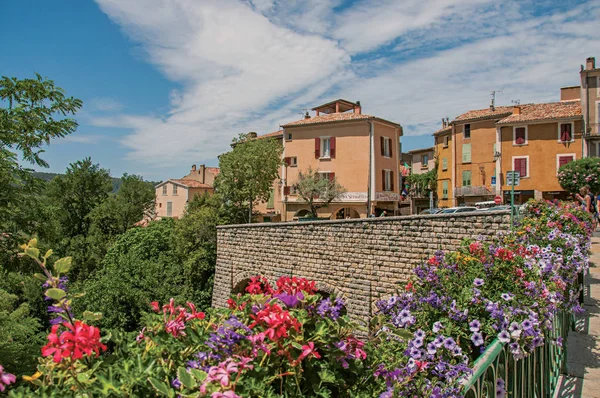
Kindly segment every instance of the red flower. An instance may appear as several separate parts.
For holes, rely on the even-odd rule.
[[[316,291],[316,283],[305,278],[302,278],[282,276],[276,283],[278,289],[274,294],[286,293],[290,295],[296,295],[300,292],[304,292],[310,295],[314,294]]]
[[[63,358],[80,359],[85,355],[92,356],[93,354],[100,355],[100,350],[106,350],[106,346],[100,342],[100,330],[94,326],[90,326],[80,321],[75,321],[75,325],[65,322],[53,326],[51,332],[48,336],[48,344],[42,348],[42,356],[48,356],[52,355],[54,362],[59,363]],[[67,330],[59,334],[58,333],[60,326],[67,328]]]
[[[407,291],[414,291],[413,285],[412,281],[410,281],[406,284],[405,289]]]
[[[273,291],[268,281],[265,277],[261,276],[252,276],[250,282],[246,288],[246,292],[252,294],[261,294],[265,293],[272,294]]]
[[[150,303],[150,305],[152,308],[154,312],[158,313],[160,308],[159,305],[160,304],[156,301],[154,301]]]
[[[315,358],[320,359],[321,357],[319,353],[316,350],[314,346],[314,342],[308,342],[308,344],[303,346],[302,347],[302,352],[299,357],[298,360],[299,361],[310,356],[314,356]]]
[[[204,312],[196,312],[196,309],[194,304],[190,302],[186,302],[186,305],[191,309],[192,313],[188,313],[185,320],[188,321],[192,319],[198,319],[202,320],[206,317]]]
[[[507,249],[503,248],[498,248],[495,253],[495,257],[496,257],[503,261],[508,261],[513,260],[514,256],[513,252]]]
[[[431,257],[427,262],[428,265],[436,265],[436,266],[440,264],[440,262],[436,259],[435,255],[434,257]]]
[[[273,341],[275,341],[288,336],[288,331],[293,328],[299,333],[301,325],[296,318],[290,316],[289,312],[283,309],[277,304],[266,303],[265,308],[249,316],[255,321],[248,327],[253,328],[257,326],[265,326],[266,328],[264,335]]]

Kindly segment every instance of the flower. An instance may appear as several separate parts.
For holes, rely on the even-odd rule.
[[[9,373],[4,371],[4,369],[2,365],[0,365],[0,392],[3,392],[5,389],[5,387],[15,382],[17,380],[16,379],[15,375]]]
[[[480,278],[475,278],[473,282],[473,283],[476,287],[480,287],[484,285],[484,280]]]
[[[483,345],[484,341],[483,337],[481,333],[477,331],[478,332],[473,333],[471,337],[471,340],[476,347]]]
[[[314,346],[314,342],[308,342],[308,344],[302,346],[302,352],[299,357],[298,360],[299,361],[310,356],[314,356],[315,358],[320,359],[321,357],[319,353],[316,350]]]
[[[150,303],[150,307],[151,306],[153,311],[157,313],[158,313],[160,309],[159,304],[157,301],[154,301]]]
[[[510,342],[511,337],[509,333],[505,330],[502,330],[497,336],[499,341],[503,343],[507,343]]]
[[[474,332],[478,332],[480,329],[481,325],[479,321],[478,320],[474,320],[469,323],[469,327],[470,331]]]
[[[443,326],[441,322],[438,321],[433,324],[432,330],[434,333],[438,333],[442,328],[443,330]]]
[[[101,350],[103,351],[108,348],[100,342],[100,330],[94,326],[90,326],[80,321],[75,321],[74,325],[67,322],[53,326],[51,332],[48,336],[48,343],[42,349],[42,356],[48,356],[52,355],[54,362],[59,363],[63,358],[80,359],[85,355],[92,356],[92,354],[99,355]],[[61,326],[67,329],[58,335],[58,331]]]
[[[182,384],[181,383],[178,378],[176,378],[172,380],[171,384],[174,388],[179,389],[180,389]]]

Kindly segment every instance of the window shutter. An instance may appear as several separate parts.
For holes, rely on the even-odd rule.
[[[286,166],[290,166],[291,164],[291,158],[289,157],[285,157],[284,160],[284,162]]]
[[[273,188],[270,193],[267,205],[267,208],[270,209],[274,208],[274,201],[275,191]]]
[[[520,175],[523,177],[527,177],[527,159],[521,159],[521,166]]]
[[[335,177],[335,173],[329,173],[329,181],[332,182],[333,182],[333,181]]]
[[[389,190],[394,191],[394,174],[392,170],[390,173],[390,175],[391,189]]]
[[[290,195],[290,186],[284,186],[284,196],[286,196]]]
[[[392,141],[393,143],[392,139],[389,139],[389,156],[392,157],[393,157],[393,150],[392,147],[393,149]]]
[[[380,137],[380,143],[381,151],[381,155],[383,156],[385,155],[384,150],[384,137]]]
[[[560,156],[559,159],[559,168],[573,161],[573,157],[571,156]]]
[[[445,200],[448,196],[448,181],[443,181],[442,184],[442,196]]]
[[[465,163],[470,163],[471,161],[471,144],[463,144],[462,149],[462,162]]]
[[[381,190],[385,191],[386,189],[386,174],[385,170],[382,170],[382,187],[383,189]]]
[[[319,158],[320,156],[320,138],[316,137],[318,138],[315,138],[315,158]]]
[[[330,156],[331,158],[335,158],[336,152],[336,137],[331,137],[330,140]]]

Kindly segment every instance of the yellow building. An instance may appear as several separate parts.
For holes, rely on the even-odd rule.
[[[443,119],[442,128],[434,133],[435,150],[435,154],[437,170],[437,207],[443,208],[453,207],[454,203],[453,186],[454,188],[453,178],[452,133],[452,126],[445,120]]]
[[[585,134],[584,156],[596,157],[600,157],[600,68],[596,68],[595,57],[587,58],[585,66],[581,65],[580,79],[581,77],[580,95],[577,97],[581,99],[582,116],[583,122],[583,131]]]

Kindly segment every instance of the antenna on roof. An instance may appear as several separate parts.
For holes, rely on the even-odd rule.
[[[303,108],[301,112],[300,113],[300,114],[303,118],[307,113],[308,115],[308,108]]]
[[[492,96],[490,107],[490,110],[494,111],[495,109],[495,103],[496,95],[497,93],[501,93],[504,91],[502,90],[493,90],[490,95]]]
[[[519,104],[520,106],[520,99],[515,99],[517,100],[511,100],[511,103],[518,106]]]

